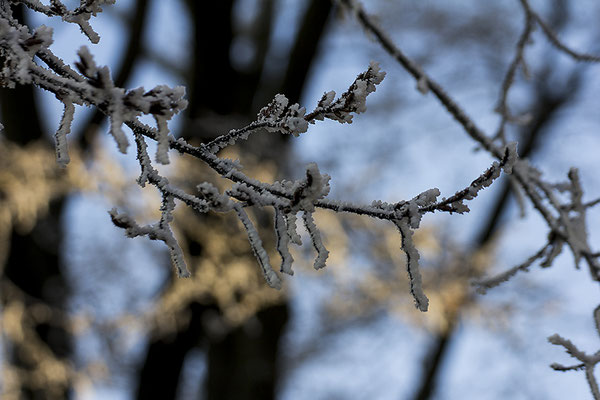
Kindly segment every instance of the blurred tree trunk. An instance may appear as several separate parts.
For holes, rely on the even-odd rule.
[[[233,0],[214,2],[199,2],[187,0],[193,25],[193,61],[190,69],[188,120],[181,133],[186,139],[206,141],[228,129],[241,126],[254,119],[257,111],[255,107],[261,80],[268,86],[276,82],[281,83],[267,88],[267,97],[282,92],[293,102],[298,102],[311,65],[315,59],[319,42],[323,34],[331,7],[330,1],[311,0],[300,22],[300,28],[291,49],[288,66],[284,77],[263,77],[267,52],[271,43],[271,28],[273,24],[273,0],[258,1],[260,7],[250,36],[254,46],[254,61],[249,67],[242,70],[234,68],[229,51],[235,38],[235,27],[232,20]],[[210,314],[221,312],[215,302],[205,299],[202,303],[188,304],[189,323],[186,329],[168,337],[156,333],[151,339],[139,377],[137,398],[141,399],[158,398],[175,398],[179,383],[179,377],[187,354],[198,345],[204,347],[207,357],[207,372],[204,392],[198,395],[203,398],[214,399],[274,399],[278,380],[277,365],[278,346],[289,312],[287,303],[267,306],[254,316],[260,327],[259,332],[239,327],[228,331],[224,337],[215,338],[204,331],[203,325]],[[267,145],[244,144],[244,152],[253,152],[260,159],[273,161],[282,169],[286,164],[287,140],[279,135],[269,135]],[[201,256],[205,250],[203,244],[186,237],[186,246],[196,256]],[[237,124],[223,128],[216,127],[210,121],[215,119]],[[213,217],[209,215],[200,229],[209,229]],[[255,259],[249,258],[248,263],[255,264]]]
[[[69,365],[72,354],[72,339],[65,316],[65,312],[69,297],[69,283],[64,274],[61,258],[63,236],[62,219],[66,196],[62,195],[50,201],[47,214],[40,218],[30,232],[22,232],[13,226],[5,264],[0,270],[3,282],[1,296],[3,307],[19,298],[25,303],[23,321],[33,322],[33,326],[26,327],[34,330],[36,336],[50,351],[53,356]],[[28,85],[10,89],[0,88],[0,104],[5,139],[22,147],[35,142],[46,142],[49,152],[54,152],[51,137],[44,132],[39,109],[35,100],[36,87]],[[146,19],[146,13],[149,0],[137,0],[129,26],[130,32],[120,65],[115,75],[116,85],[124,86],[141,54],[141,39]],[[73,385],[72,376],[67,376],[65,381],[42,381],[29,377],[21,381],[21,393],[18,398],[29,399],[66,399],[72,397]],[[41,366],[31,354],[31,343],[11,343],[11,364],[29,374]],[[105,117],[97,111],[91,114],[80,135],[74,135],[80,148],[86,150],[93,141],[92,139]],[[38,318],[33,312],[41,307],[49,311],[50,318]],[[15,8],[15,16],[24,21],[23,6]],[[56,375],[58,371],[45,371]]]
[[[28,313],[33,305],[46,307],[51,310],[51,317],[45,321],[38,323],[32,315],[24,316],[24,320],[32,321],[33,325],[24,328],[35,330],[40,339],[57,359],[66,360],[70,355],[72,346],[70,335],[64,326],[59,314],[65,307],[69,291],[68,285],[62,271],[60,256],[62,237],[61,217],[64,204],[64,198],[52,200],[47,214],[38,220],[30,232],[20,232],[13,226],[10,236],[10,243],[2,278],[10,282],[25,304],[24,312]],[[10,89],[0,88],[0,97],[5,139],[21,146],[25,146],[36,141],[46,141],[50,152],[53,146],[43,132],[39,111],[34,96],[35,87],[28,85]],[[21,399],[41,399],[48,398],[65,399],[70,397],[70,387],[60,384],[42,388],[31,380],[24,380],[21,387]],[[16,367],[21,368],[27,373],[37,368],[36,361],[31,357],[27,348],[28,343],[14,343],[9,356]],[[24,21],[23,8],[19,6],[15,10],[15,16]],[[17,299],[7,298],[8,292],[2,296],[3,306]]]

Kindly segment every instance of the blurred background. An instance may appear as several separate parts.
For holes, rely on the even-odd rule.
[[[590,353],[599,349],[591,311],[600,303],[598,289],[585,270],[574,269],[571,255],[565,252],[549,270],[536,267],[483,296],[475,294],[469,282],[477,277],[497,273],[525,260],[543,245],[549,229],[528,203],[521,210],[509,182],[502,178],[471,203],[469,215],[426,215],[415,239],[422,259],[425,290],[431,301],[428,313],[417,312],[410,297],[399,235],[392,226],[352,216],[318,212],[315,218],[331,254],[325,271],[312,271],[313,252],[308,241],[294,253],[296,272],[279,292],[266,286],[238,220],[230,215],[199,215],[180,205],[173,227],[194,276],[186,280],[175,278],[165,246],[142,238],[128,239],[111,223],[107,211],[115,206],[148,223],[157,219],[160,200],[154,189],[134,185],[139,169],[134,154],[120,155],[107,132],[106,119],[93,109],[78,107],[70,140],[71,164],[63,171],[55,165],[52,139],[63,110],[54,96],[32,87],[0,90],[0,114],[5,128],[0,137],[0,398],[5,399],[505,399],[591,398],[583,372],[556,373],[548,367],[553,361],[571,365],[568,355],[545,339],[557,332]],[[371,40],[350,15],[326,0],[229,0],[206,2],[187,0],[120,0],[91,21],[101,37],[99,45],[88,44],[75,25],[15,8],[17,15],[32,26],[46,25],[54,27],[54,52],[72,64],[79,46],[88,45],[98,65],[109,65],[118,87],[185,85],[189,102],[186,112],[170,121],[173,134],[197,144],[253,121],[259,109],[279,93],[311,110],[325,91],[343,92],[374,59],[388,75],[367,102],[368,112],[355,117],[352,126],[324,120],[294,140],[271,133],[260,133],[224,152],[227,157],[239,158],[250,176],[267,181],[302,177],[306,163],[316,161],[322,172],[332,175],[332,198],[368,203],[375,199],[396,202],[437,186],[445,197],[468,185],[493,162],[462,131],[430,95],[420,95],[412,78]],[[441,83],[488,133],[494,132],[500,119],[495,112],[503,79],[525,20],[518,2],[371,0],[363,4],[403,50]],[[519,142],[519,149],[553,181],[563,181],[570,166],[580,167],[586,202],[600,196],[597,96],[600,86],[596,66],[576,63],[554,49],[538,31],[526,49],[527,74],[520,70],[508,100],[512,111],[523,118],[506,128],[508,137]],[[583,51],[600,51],[597,1],[539,0],[530,3],[570,46]],[[191,192],[204,180],[226,189],[228,183],[188,156],[171,156],[172,163],[159,169],[173,182]],[[271,214],[256,209],[251,212],[276,265]],[[591,243],[598,243],[600,213],[589,211]]]

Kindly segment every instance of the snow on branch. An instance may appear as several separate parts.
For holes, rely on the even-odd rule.
[[[376,200],[370,205],[358,205],[345,202],[325,199],[329,192],[329,176],[320,172],[318,166],[314,163],[307,166],[304,178],[293,181],[279,181],[271,184],[257,181],[247,176],[240,170],[238,165],[215,155],[211,143],[197,147],[192,146],[181,139],[177,140],[170,138],[170,147],[182,153],[186,153],[201,159],[222,176],[235,182],[232,188],[221,195],[214,191],[209,197],[205,186],[199,187],[202,196],[212,211],[227,212],[234,209],[246,229],[251,247],[268,284],[276,288],[281,287],[280,279],[271,266],[269,258],[257,231],[242,208],[254,206],[271,207],[275,210],[276,247],[282,258],[281,272],[292,274],[292,258],[289,252],[289,243],[301,244],[301,240],[296,230],[297,213],[303,211],[303,220],[317,254],[314,265],[316,269],[324,268],[329,251],[324,246],[320,233],[314,221],[313,214],[315,208],[322,208],[340,212],[348,212],[389,221],[393,223],[399,228],[402,238],[401,246],[407,255],[411,292],[414,297],[417,308],[423,311],[427,310],[428,301],[422,288],[418,263],[419,256],[412,240],[413,229],[417,229],[424,214],[437,211],[448,212],[459,212],[458,204],[462,205],[461,212],[466,212],[464,201],[472,200],[480,190],[489,185],[499,174],[502,168],[508,173],[517,161],[516,154],[516,145],[510,144],[505,148],[504,157],[472,182],[470,186],[458,192],[448,199],[436,202],[440,193],[438,189],[430,189],[416,196],[411,200],[390,204]],[[157,132],[138,122],[127,123],[133,130],[136,136],[144,136],[155,139]],[[150,163],[150,158],[146,157],[144,163]],[[218,195],[220,199],[218,203],[213,201]]]
[[[380,84],[385,77],[386,73],[380,70],[379,64],[372,61],[366,71],[358,75],[352,85],[336,100],[334,91],[326,92],[320,100],[316,109],[307,116],[313,124],[315,120],[331,119],[343,123],[352,123],[353,113],[359,114],[366,111],[366,99],[368,95],[376,90],[376,85]]]
[[[160,240],[164,242],[170,250],[171,260],[177,271],[179,277],[189,277],[190,273],[185,264],[184,259],[183,252],[169,227],[169,223],[172,219],[171,211],[174,204],[171,197],[167,197],[163,202],[161,209],[163,212],[163,217],[158,224],[142,226],[138,225],[133,218],[123,213],[119,214],[115,208],[110,210],[109,214],[114,225],[125,230],[127,236],[131,238],[139,236],[147,236],[152,240]]]
[[[521,5],[528,19],[531,18],[541,27],[543,32],[553,46],[554,46],[560,51],[568,55],[576,61],[589,62],[600,62],[600,56],[593,55],[576,51],[572,49],[561,41],[556,34],[546,23],[537,12],[534,11],[530,5],[528,0],[520,0]]]
[[[89,23],[90,18],[102,12],[102,6],[106,4],[114,4],[116,0],[80,0],[80,6],[70,11],[60,0],[50,0],[50,6],[45,5],[38,0],[9,0],[9,2],[16,4],[20,3],[33,10],[44,14],[50,17],[55,16],[60,16],[63,21],[77,24],[81,30],[88,38],[92,43],[97,44],[100,39],[99,35],[94,31]]]
[[[563,371],[584,370],[588,384],[595,399],[600,400],[600,391],[594,373],[594,368],[600,361],[600,351],[598,351],[592,355],[589,355],[578,349],[578,347],[569,340],[564,338],[557,334],[548,337],[548,341],[552,344],[562,346],[570,356],[580,361],[580,363],[572,366],[567,366],[557,363],[553,363],[550,367],[557,371]],[[594,318],[597,332],[600,336],[600,305],[594,311]]]
[[[481,190],[491,185],[495,179],[499,177],[502,168],[507,174],[511,174],[518,157],[516,146],[516,142],[511,142],[505,147],[504,156],[500,162],[494,161],[491,167],[477,178],[467,187],[457,192],[452,196],[448,198],[443,198],[441,202],[429,205],[434,210],[440,210],[452,213],[457,213],[461,214],[470,211],[467,205],[462,202],[466,200],[471,200],[475,198]]]
[[[329,252],[323,244],[320,232],[316,226],[313,217],[312,212],[304,211],[303,216],[304,223],[306,228],[309,233],[313,246],[317,252],[317,256],[315,260],[314,265],[315,270],[321,269],[325,267]]]
[[[493,277],[482,279],[472,283],[477,288],[477,292],[481,294],[486,294],[487,290],[497,286],[507,281],[520,271],[528,271],[530,266],[537,260],[543,257],[548,251],[550,248],[550,254],[554,254],[551,249],[557,248],[551,244],[545,244],[541,249],[522,263],[508,270]],[[558,255],[556,253],[553,258]]]
[[[304,178],[294,181],[281,181],[270,184],[257,181],[247,176],[239,170],[237,165],[214,155],[210,148],[210,144],[197,147],[191,146],[181,139],[170,139],[170,144],[173,149],[192,155],[204,161],[222,176],[235,182],[232,188],[220,196],[226,196],[231,200],[235,210],[247,231],[252,249],[269,284],[274,287],[279,287],[266,252],[258,233],[246,216],[240,212],[245,206],[273,207],[279,220],[275,222],[277,241],[276,247],[282,257],[282,264],[280,271],[288,274],[292,273],[288,247],[290,243],[301,244],[301,240],[296,231],[297,212],[302,211],[305,225],[317,254],[315,261],[315,269],[323,268],[329,252],[324,246],[320,233],[314,221],[312,214],[316,207],[341,212],[348,212],[389,221],[398,226],[402,235],[402,247],[407,255],[409,262],[407,267],[416,306],[421,310],[426,310],[428,301],[422,290],[418,262],[418,253],[412,241],[412,229],[417,229],[424,214],[437,211],[448,212],[457,212],[447,205],[451,203],[462,204],[471,199],[497,176],[503,167],[508,172],[516,162],[516,146],[511,144],[505,148],[505,157],[491,167],[493,172],[486,171],[469,186],[453,195],[449,202],[445,199],[440,202],[435,202],[440,193],[438,189],[430,189],[416,196],[411,200],[390,204],[376,200],[370,205],[357,205],[346,202],[329,200],[325,198],[329,192],[329,176],[320,172],[316,164],[309,164],[306,169]],[[140,123],[129,123],[136,135],[143,135],[154,139],[155,132]],[[209,206],[213,211],[228,212],[232,206]],[[284,216],[283,225],[277,214]],[[284,238],[284,229],[288,238]]]
[[[418,263],[420,256],[415,246],[412,238],[413,232],[410,228],[406,220],[400,220],[395,222],[402,236],[402,248],[403,248],[407,258],[407,271],[409,276],[410,290],[415,302],[415,306],[421,311],[427,311],[429,302],[422,288],[421,276]]]
[[[550,230],[547,243],[535,254],[519,265],[495,277],[481,280],[475,284],[481,292],[504,282],[520,271],[526,271],[535,261],[542,259],[541,266],[549,267],[562,250],[565,244],[570,248],[574,258],[574,263],[577,268],[581,259],[585,259],[593,280],[600,282],[600,252],[594,252],[590,249],[586,227],[586,212],[591,207],[597,205],[599,201],[583,202],[583,191],[577,169],[573,168],[568,173],[568,183],[550,184],[542,179],[542,173],[524,160],[516,160],[516,146],[505,143],[504,128],[507,123],[521,121],[510,115],[507,103],[508,93],[514,81],[516,69],[520,66],[527,72],[524,56],[525,48],[530,39],[534,22],[538,24],[546,36],[557,49],[578,61],[599,62],[600,57],[577,52],[566,46],[533,9],[527,0],[519,0],[525,14],[525,26],[517,44],[514,58],[504,78],[497,110],[502,116],[499,128],[494,136],[486,135],[446,91],[398,48],[389,37],[365,11],[357,0],[339,0],[340,4],[350,10],[364,30],[375,38],[381,47],[405,69],[417,82],[418,89],[429,89],[437,99],[463,128],[468,135],[484,149],[502,162],[511,159],[504,171],[512,174],[512,183],[517,184],[546,222]],[[571,356],[581,362],[571,367],[553,363],[552,368],[558,371],[585,370],[587,380],[595,399],[600,400],[600,391],[593,373],[594,368],[600,360],[600,350],[591,356],[579,350],[572,342],[556,334],[547,339],[553,344],[563,346]],[[419,255],[412,252],[412,245],[406,241],[410,238],[410,231],[406,222],[397,225],[403,236],[403,246],[407,254],[411,288],[417,307],[426,309],[426,302],[419,292],[420,276],[412,271],[411,262]],[[494,165],[462,192],[458,192],[455,196],[467,198],[476,195],[480,187],[487,186],[497,175],[498,165]],[[443,200],[436,206],[450,212],[469,211],[464,204],[451,198]],[[600,335],[600,305],[594,312],[597,329]],[[559,194],[566,192],[570,195],[570,203],[561,203]]]
[[[366,111],[366,99],[368,95],[376,91],[376,86],[382,82],[385,76],[385,72],[381,71],[378,63],[372,61],[367,70],[359,75],[349,88],[335,101],[335,91],[326,92],[323,96],[314,110],[306,115],[306,109],[298,104],[289,105],[289,101],[285,95],[277,94],[271,102],[260,110],[256,121],[241,129],[233,129],[228,133],[217,138],[207,144],[209,151],[216,153],[227,146],[235,144],[240,139],[246,140],[251,133],[264,129],[270,132],[276,132],[290,134],[297,137],[308,130],[309,123],[313,124],[318,120],[331,119],[343,123],[352,123],[353,114],[358,114]]]
[[[289,275],[293,275],[292,265],[294,260],[289,250],[289,244],[292,239],[288,234],[289,230],[288,221],[281,209],[275,207],[274,218],[274,227],[276,235],[276,246],[282,260],[281,264],[280,271]]]
[[[545,33],[558,49],[581,61],[596,61],[597,57],[579,54],[561,43],[529,5],[528,0],[519,0],[526,16],[526,26],[519,39],[514,60],[505,76],[500,103],[500,110],[506,120],[502,122],[498,133],[493,136],[488,135],[478,126],[446,91],[414,61],[404,54],[366,11],[357,0],[339,0],[340,4],[350,10],[364,30],[375,38],[376,42],[416,80],[419,86],[426,85],[436,98],[463,128],[466,133],[480,146],[498,160],[504,160],[507,155],[507,148],[502,132],[503,124],[510,122],[506,114],[506,94],[514,81],[514,71],[519,64],[525,66],[522,62],[524,49],[532,30],[531,26],[533,19],[541,26]],[[581,200],[583,192],[576,172],[568,174],[571,182],[568,186],[573,196],[572,203],[568,205],[561,204],[558,200],[559,188],[543,181],[541,177],[542,173],[524,160],[519,160],[508,165],[507,173],[512,172],[513,181],[516,182],[546,222],[556,238],[552,254],[559,252],[563,243],[568,245],[575,259],[576,267],[582,257],[586,261],[593,279],[600,282],[600,265],[597,254],[590,249],[586,232],[586,206]],[[467,210],[459,203],[449,203],[444,201],[445,211],[454,211]],[[468,188],[469,193],[477,190],[474,188]],[[512,156],[516,158],[516,149]],[[565,211],[565,207],[573,212]],[[547,257],[549,261],[555,257]]]
[[[78,51],[79,60],[74,63],[78,73],[53,54],[49,48],[52,42],[52,29],[42,26],[31,33],[27,27],[21,25],[13,18],[11,9],[5,1],[0,6],[0,53],[5,61],[0,74],[0,81],[7,87],[13,87],[17,84],[34,84],[55,94],[65,107],[65,112],[56,135],[58,164],[65,165],[68,161],[66,135],[70,129],[75,104],[96,106],[110,118],[110,133],[114,137],[120,151],[124,153],[129,145],[126,135],[122,129],[122,124],[132,120],[143,114],[152,115],[156,122],[158,148],[156,158],[159,163],[168,163],[168,130],[167,121],[187,106],[187,101],[183,99],[186,90],[182,87],[171,88],[161,85],[147,91],[141,88],[131,90],[115,87],[107,66],[98,67],[87,47],[83,46]],[[107,2],[90,0],[83,3],[73,14],[79,17],[95,14],[101,10],[100,5]],[[36,56],[46,64],[47,68],[38,65],[34,60]],[[24,5],[42,5],[36,1],[28,1]],[[57,8],[60,3],[56,0],[50,7]],[[33,8],[38,11],[42,10],[51,12],[42,7]]]
[[[70,133],[74,115],[74,107],[73,103],[67,101],[63,101],[64,107],[64,112],[58,129],[55,135],[55,145],[57,162],[62,168],[66,167],[70,160],[68,152],[67,134]]]
[[[356,1],[339,0],[352,9],[364,28],[372,33],[388,52],[416,78],[418,90],[431,91],[473,138],[497,160],[467,187],[438,202],[440,191],[434,187],[408,200],[389,204],[378,200],[366,205],[328,199],[330,176],[321,173],[316,163],[308,164],[301,179],[268,183],[247,176],[238,162],[218,157],[218,152],[260,130],[296,136],[307,132],[311,124],[328,119],[343,123],[352,123],[354,115],[365,112],[367,98],[386,77],[376,62],[372,62],[338,98],[333,90],[325,93],[311,113],[298,104],[292,104],[280,93],[258,113],[256,120],[245,127],[233,130],[197,147],[169,135],[168,121],[187,106],[184,87],[157,86],[148,91],[142,88],[129,90],[115,86],[108,67],[97,65],[87,47],[80,47],[74,69],[54,55],[49,47],[52,42],[52,30],[43,26],[32,32],[13,18],[11,9],[6,2],[0,2],[0,54],[6,62],[0,73],[0,82],[9,87],[19,84],[33,84],[53,93],[64,105],[64,113],[56,134],[57,161],[61,166],[68,163],[67,140],[75,105],[94,106],[109,117],[110,132],[120,151],[126,153],[129,144],[128,135],[123,129],[124,124],[132,130],[140,169],[139,185],[153,184],[160,193],[162,200],[160,221],[142,227],[130,217],[113,209],[109,212],[115,225],[124,229],[128,237],[147,236],[151,239],[163,241],[169,249],[174,266],[180,276],[189,276],[181,250],[170,227],[177,199],[199,212],[234,212],[244,227],[249,243],[267,283],[274,288],[282,287],[281,278],[271,265],[268,252],[245,210],[250,207],[274,209],[275,248],[281,257],[280,272],[291,275],[293,260],[289,248],[290,244],[300,245],[302,241],[297,231],[297,219],[299,212],[316,253],[314,268],[324,268],[329,254],[314,217],[316,208],[356,214],[388,221],[397,227],[401,237],[400,246],[406,255],[410,289],[419,310],[426,311],[429,304],[422,287],[418,252],[412,238],[424,214],[434,212],[464,213],[469,211],[466,201],[472,200],[504,171],[512,176],[548,222],[553,236],[553,250],[548,252],[547,259],[566,243],[578,258],[585,258],[596,270],[596,276],[600,276],[595,255],[586,243],[584,218],[587,207],[582,201],[582,192],[576,172],[571,173],[567,190],[573,195],[571,205],[560,204],[549,193],[559,189],[540,181],[541,173],[517,158],[516,143],[497,143],[480,129],[445,91],[415,63],[404,55],[372,21]],[[173,149],[197,158],[222,177],[233,182],[232,188],[221,193],[209,182],[198,185],[196,193],[189,193],[174,186],[154,168],[147,151],[146,138],[157,142],[156,163],[169,164],[168,150]],[[49,7],[36,0],[12,0],[49,16],[60,15],[65,21],[77,23],[93,43],[98,39],[89,26],[88,19],[102,10],[100,5],[113,3],[109,0],[82,0],[80,7],[69,12],[59,0],[52,0]],[[143,114],[152,115],[157,127],[146,126],[137,119]],[[45,66],[40,65],[33,60],[37,57]]]
[[[266,281],[269,286],[276,289],[281,289],[282,284],[280,279],[271,266],[268,255],[262,244],[262,242],[256,229],[240,204],[235,204],[234,209],[247,232],[248,239],[250,243],[253,252],[259,264]]]

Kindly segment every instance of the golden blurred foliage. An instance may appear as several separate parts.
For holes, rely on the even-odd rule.
[[[425,225],[415,232],[414,240],[421,256],[420,262],[424,289],[430,300],[430,308],[426,314],[415,309],[409,290],[409,284],[405,265],[406,261],[404,253],[400,251],[401,237],[394,225],[352,215],[341,215],[320,211],[318,215],[326,246],[334,250],[328,267],[333,289],[328,303],[324,306],[327,320],[340,321],[357,319],[378,311],[385,311],[404,319],[411,324],[419,326],[433,332],[442,332],[447,330],[458,314],[463,312],[477,314],[478,305],[470,282],[490,269],[496,260],[495,255],[496,246],[493,241],[486,247],[472,253],[444,235],[439,228]],[[367,265],[363,267],[356,265],[365,262],[356,260],[366,260]]]
[[[97,323],[93,310],[89,314],[64,313],[25,299],[16,287],[2,281],[5,308],[0,323],[0,331],[10,341],[18,344],[37,368],[28,372],[4,363],[2,398],[17,398],[23,379],[45,388],[74,386],[82,394],[93,380],[110,376],[102,359],[78,368],[56,357],[36,335],[32,327],[43,321],[60,324],[74,336],[92,331],[127,334],[152,331],[154,335],[166,336],[185,329],[189,321],[189,305],[193,303],[211,303],[218,309],[205,324],[206,330],[218,336],[247,322],[263,309],[286,300],[289,292],[271,289],[265,282],[250,248],[247,235],[234,214],[200,214],[184,206],[176,208],[173,228],[193,275],[188,279],[172,279],[145,314],[115,315],[110,322]],[[424,288],[430,299],[430,310],[427,314],[416,311],[409,293],[404,254],[400,251],[401,237],[394,226],[370,219],[318,210],[314,215],[330,253],[327,270],[311,272],[329,281],[333,291],[323,309],[329,323],[360,318],[381,309],[431,331],[443,332],[459,311],[478,310],[468,282],[488,269],[494,261],[494,244],[473,254],[462,250],[435,227],[424,226],[415,232],[415,242],[420,251]],[[21,147],[0,141],[0,246],[7,249],[10,232],[13,226],[24,232],[31,230],[37,220],[47,212],[51,200],[79,191],[100,194],[110,202],[126,208],[137,220],[155,222],[159,217],[160,197],[154,187],[140,188],[131,184],[136,177],[100,145],[95,146],[90,162],[84,163],[77,149],[70,149],[71,165],[65,170],[56,165],[53,152],[43,143],[35,143]],[[220,178],[213,171],[198,165],[197,160],[185,156],[176,158],[168,170],[171,182],[193,194],[198,183],[210,181],[223,191],[230,187],[230,182]],[[247,210],[259,230],[275,268],[280,260],[274,245],[272,213],[251,208]],[[263,181],[275,181],[277,170],[275,163],[245,158],[243,163],[249,174]],[[314,251],[305,233],[303,247],[293,249],[296,270],[312,271]],[[240,155],[228,148],[224,157],[235,159]],[[369,268],[360,268],[365,261]]]

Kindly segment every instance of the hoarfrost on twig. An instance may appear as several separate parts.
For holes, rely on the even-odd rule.
[[[262,244],[262,242],[256,229],[243,209],[238,203],[234,208],[234,209],[247,232],[248,239],[254,254],[258,262],[264,277],[269,286],[276,289],[281,289],[282,284],[280,278],[273,269],[270,263],[268,255]]]
[[[319,231],[315,224],[312,214],[312,212],[304,211],[303,216],[304,223],[307,230],[311,239],[311,241],[317,253],[317,256],[314,262],[314,269],[317,270],[321,269],[325,267],[329,252],[323,244],[321,236]]]
[[[164,241],[170,250],[172,260],[180,275],[188,275],[181,251],[170,228],[176,199],[201,212],[235,212],[245,228],[251,248],[269,285],[281,288],[281,280],[272,268],[258,232],[244,211],[246,207],[272,207],[275,211],[274,227],[277,238],[276,247],[282,258],[281,272],[292,274],[292,259],[288,244],[302,244],[296,229],[297,214],[302,212],[303,220],[317,254],[314,266],[318,269],[325,267],[328,254],[312,214],[317,208],[353,213],[389,221],[397,225],[402,237],[403,248],[409,260],[408,271],[411,278],[411,291],[420,310],[427,310],[427,299],[422,291],[418,266],[419,255],[412,240],[412,230],[417,229],[424,214],[437,211],[462,213],[468,211],[465,201],[471,200],[500,174],[501,167],[507,173],[514,172],[516,161],[516,144],[498,147],[476,127],[435,81],[398,50],[393,51],[394,56],[414,75],[422,92],[431,91],[463,125],[470,135],[499,160],[468,187],[437,203],[439,189],[430,189],[409,200],[391,204],[375,201],[369,206],[327,199],[330,176],[321,173],[315,163],[308,164],[303,178],[293,181],[261,182],[246,175],[238,163],[218,157],[217,152],[260,130],[297,136],[307,131],[310,125],[326,119],[350,124],[355,115],[365,112],[367,98],[386,77],[378,63],[372,62],[338,98],[333,90],[325,92],[314,110],[309,113],[300,104],[291,104],[284,94],[279,94],[259,112],[256,120],[245,127],[231,131],[195,148],[180,138],[176,140],[169,134],[168,121],[187,106],[184,88],[160,85],[147,91],[143,88],[128,90],[115,86],[108,68],[97,66],[88,48],[84,46],[78,50],[77,72],[53,54],[49,47],[52,42],[52,30],[42,26],[32,33],[13,18],[9,7],[0,6],[0,33],[5,40],[0,43],[0,48],[6,61],[1,78],[9,86],[17,84],[34,84],[55,94],[64,105],[65,111],[56,135],[57,160],[62,166],[68,162],[66,137],[72,121],[75,104],[95,106],[110,119],[110,132],[121,152],[126,152],[129,142],[123,124],[133,131],[140,168],[138,183],[142,186],[148,183],[156,187],[162,196],[161,219],[154,225],[140,226],[128,216],[111,211],[113,222],[124,229],[128,235],[143,236]],[[210,183],[199,184],[195,195],[174,186],[155,169],[148,154],[145,137],[157,142],[156,162],[166,165],[169,161],[169,150],[174,149],[198,158],[223,177],[234,182],[232,188],[221,193]],[[13,0],[44,14],[61,16],[65,21],[76,23],[93,43],[99,39],[89,24],[89,19],[102,10],[100,6],[115,2],[111,0],[89,0],[70,12],[59,0],[52,0],[52,8],[36,0]],[[576,246],[570,236],[581,236],[580,225],[572,221],[570,231],[557,233],[555,243],[568,243],[582,255],[591,253],[585,243]],[[370,21],[357,1],[341,0],[341,4],[351,7],[360,21],[382,41],[389,40]],[[524,192],[531,196],[532,190],[523,174],[530,174],[531,168],[522,165],[513,176],[520,185],[526,184]],[[138,119],[143,113],[154,118],[155,128],[140,123]],[[32,60],[35,55],[47,66],[43,67]],[[541,209],[545,207],[539,200],[535,207]],[[388,43],[388,51],[395,47]]]

